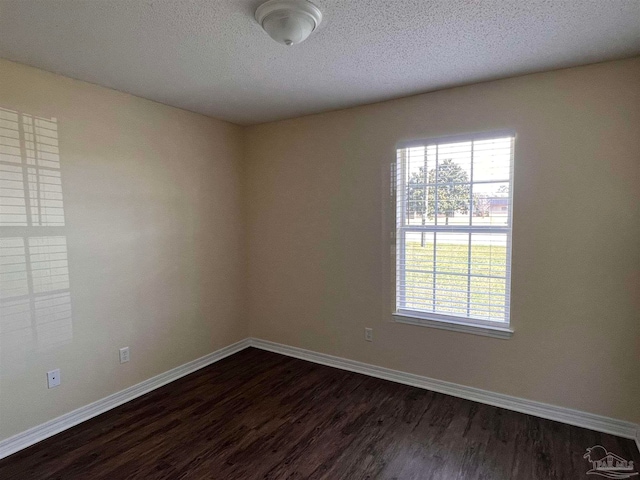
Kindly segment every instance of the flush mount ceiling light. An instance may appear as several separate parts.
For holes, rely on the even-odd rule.
[[[322,19],[322,13],[317,7],[307,0],[270,0],[258,7],[255,13],[255,17],[258,22],[269,35],[272,38],[279,43],[289,46],[302,42],[317,28]]]

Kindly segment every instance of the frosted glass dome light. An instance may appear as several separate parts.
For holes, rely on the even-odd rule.
[[[322,13],[317,7],[307,0],[270,0],[258,7],[255,13],[255,17],[258,22],[269,35],[272,38],[279,43],[288,46],[300,43],[306,39],[318,26],[322,19]]]

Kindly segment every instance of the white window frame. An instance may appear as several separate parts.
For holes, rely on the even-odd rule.
[[[396,163],[395,176],[392,181],[395,186],[394,212],[396,216],[394,237],[396,242],[395,256],[394,309],[393,316],[396,322],[425,326],[429,327],[501,338],[510,338],[514,332],[511,327],[510,308],[512,245],[513,188],[515,145],[516,133],[512,130],[500,130],[472,134],[448,136],[400,142],[396,146],[396,154],[401,149],[439,144],[485,140],[496,138],[512,137],[512,147],[509,178],[509,197],[510,207],[506,226],[451,226],[430,226],[402,225],[406,206],[404,166]],[[505,306],[506,321],[501,322],[430,312],[424,312],[400,308],[399,303],[404,275],[405,244],[404,236],[407,231],[428,232],[467,232],[507,233],[506,259],[507,265],[505,291],[509,300]],[[508,182],[504,178],[501,182]]]

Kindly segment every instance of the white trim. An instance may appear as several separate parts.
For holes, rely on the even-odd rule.
[[[245,339],[163,373],[130,387],[37,426],[6,439],[0,442],[0,459],[4,458],[23,449],[123,404],[209,365],[240,351],[250,346],[250,339]]]
[[[398,371],[308,350],[253,338],[250,341],[251,346],[265,350],[320,364],[433,391],[538,417],[635,440],[640,450],[640,425],[573,409],[548,404],[497,393],[408,373]]]
[[[572,425],[619,436],[625,438],[634,439],[640,452],[640,425],[593,414],[496,393],[417,375],[402,372],[334,356],[254,338],[247,338],[121,391],[13,436],[0,442],[0,460],[10,455],[125,403],[251,346],[260,349],[324,365],[458,397]]]
[[[515,130],[502,130],[402,142],[396,143],[396,190],[401,193],[395,197],[396,226],[395,235],[400,241],[396,243],[395,294],[395,307],[398,314],[412,316],[411,323],[445,329],[441,322],[451,322],[457,325],[447,330],[459,331],[503,338],[509,338],[513,332],[509,329],[512,251],[513,187],[514,170]],[[470,142],[469,161],[470,174],[467,181],[454,182],[453,184],[468,185],[470,190],[468,215],[473,219],[473,194],[475,185],[505,183],[509,185],[509,194],[506,198],[510,206],[506,226],[490,225],[475,225],[470,220],[468,225],[441,225],[438,221],[438,177],[430,182],[426,177],[427,171],[427,147],[435,146],[435,171],[439,171],[440,145],[459,142]],[[485,276],[504,280],[504,294],[498,296],[504,299],[504,325],[497,328],[503,331],[502,335],[496,334],[496,329],[489,328],[472,331],[471,325],[487,323],[475,319],[471,314],[472,309],[482,306],[484,311],[498,315],[497,311],[491,312],[491,307],[473,299],[471,281],[480,275],[472,273],[472,235],[478,232],[504,234],[506,241],[505,263],[506,267],[505,276]],[[425,188],[429,186],[435,187],[435,225],[409,225],[406,216],[406,206],[411,200],[406,198],[405,191],[410,182],[409,176],[411,159],[407,159],[407,150],[417,146],[424,147],[424,167],[420,166],[425,177],[423,180]],[[509,138],[509,175],[507,179],[476,180],[474,176],[474,162],[475,142],[479,140],[496,140]],[[436,264],[438,234],[451,232],[468,233],[468,269],[466,273],[443,271]],[[422,254],[434,264],[428,271],[419,265],[422,261],[408,258],[405,253],[406,233],[423,232],[423,243],[425,231],[433,234],[433,255]],[[463,309],[466,304],[466,313],[449,314],[440,310],[436,300],[439,291],[448,298],[453,290],[449,290],[436,282],[437,275],[456,275],[467,279],[467,287],[457,287],[460,293],[466,293],[466,302],[458,297],[448,300],[449,304]],[[426,317],[427,322],[417,323],[416,317],[423,318],[421,309],[411,310],[410,305],[414,304],[414,300],[426,309],[428,304],[432,303],[431,310],[438,318]],[[432,280],[416,280],[412,285],[422,291],[407,293],[411,286],[407,286],[409,272],[432,275]]]
[[[454,318],[448,319],[439,319],[434,316],[430,318],[428,313],[423,316],[402,312],[397,312],[392,314],[396,322],[401,323],[428,327],[459,332],[505,339],[511,338],[514,334],[514,330],[507,326],[494,326],[477,323],[465,322]]]

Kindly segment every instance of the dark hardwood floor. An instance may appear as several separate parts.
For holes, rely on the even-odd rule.
[[[0,479],[32,480],[37,479],[350,479],[586,479],[590,465],[583,457],[587,448],[598,444],[640,466],[640,455],[633,441],[510,411],[249,348],[1,461]]]

